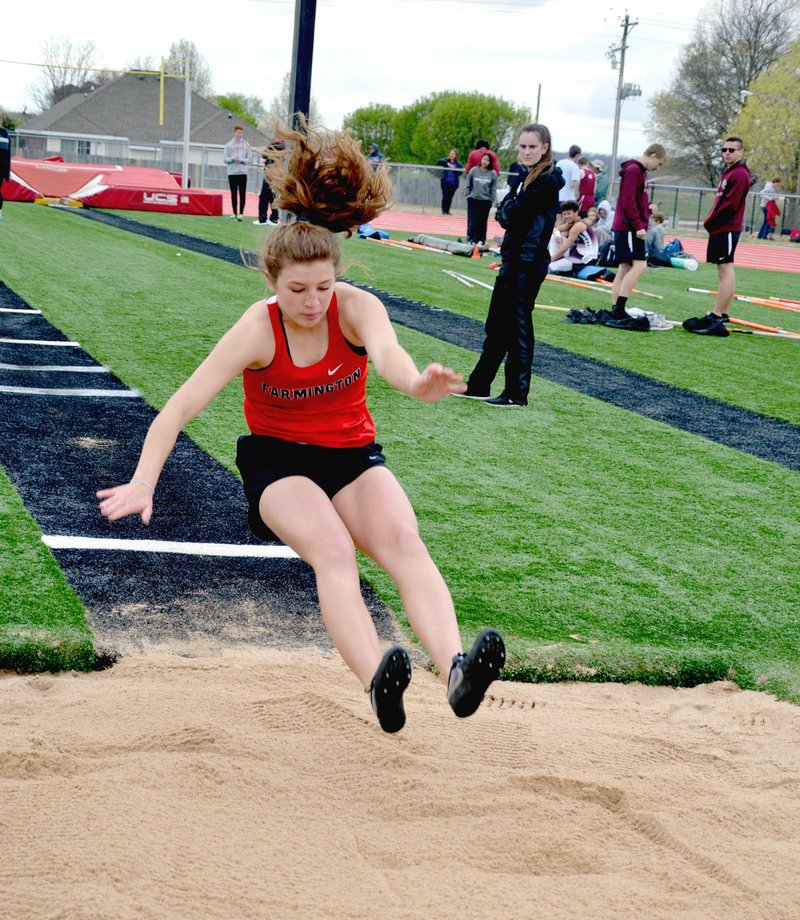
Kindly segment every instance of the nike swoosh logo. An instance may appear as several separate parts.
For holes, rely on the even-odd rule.
[[[340,363],[339,365],[332,369],[327,370],[328,376],[332,376],[334,374],[341,368],[342,364]]]

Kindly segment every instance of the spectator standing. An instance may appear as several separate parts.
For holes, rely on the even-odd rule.
[[[518,140],[518,161],[529,170],[525,180],[506,196],[498,208],[497,219],[506,232],[501,247],[501,267],[494,285],[485,326],[485,338],[480,356],[468,380],[466,391],[457,395],[483,400],[490,406],[511,408],[527,406],[534,351],[534,336],[532,314],[539,289],[546,276],[550,259],[548,247],[558,210],[558,192],[564,182],[560,172],[553,164],[551,135],[548,128],[540,124],[528,124],[521,129]],[[505,382],[502,394],[490,399],[491,384],[505,358]]]
[[[368,145],[367,161],[372,165],[373,169],[377,169],[385,159],[385,156],[380,152],[378,144],[373,142]]]
[[[0,118],[0,220],[3,220],[2,205],[3,207],[2,187],[3,183],[10,178],[10,161],[11,157],[10,150],[10,140],[8,132],[2,125],[2,119]],[[0,117],[3,113],[0,110]]]
[[[580,173],[579,184],[579,196],[577,200],[580,213],[583,217],[587,213],[588,209],[594,206],[596,201],[596,181],[597,177],[595,173],[592,169],[589,160],[585,157],[581,156],[578,160]]]
[[[467,212],[467,239],[474,244],[482,244],[486,241],[489,212],[494,201],[498,174],[493,168],[491,158],[487,152],[482,155],[479,165],[472,168],[468,174],[466,184]]]
[[[771,235],[775,232],[777,225],[777,219],[782,213],[776,199],[772,199],[767,202],[766,209],[766,220],[769,230],[766,238],[770,240],[775,238]]]
[[[725,168],[721,175],[714,202],[703,225],[709,234],[707,248],[707,262],[717,265],[719,279],[714,309],[702,317],[688,319],[682,324],[686,331],[727,335],[724,325],[729,319],[727,311],[735,292],[734,255],[743,225],[746,201],[751,185],[750,172],[744,160],[744,150],[742,138],[730,137],[724,141],[721,149]]]
[[[605,170],[605,163],[601,160],[597,159],[590,162],[596,174],[595,196],[598,202],[608,197],[608,176]]]
[[[441,210],[443,215],[449,216],[453,198],[457,190],[463,169],[455,149],[451,149],[447,157],[437,159],[437,166],[442,168],[440,182],[442,197]]]
[[[615,256],[619,266],[612,288],[612,318],[623,320],[626,316],[625,305],[638,279],[647,266],[646,255],[646,239],[650,215],[646,183],[648,170],[656,170],[662,167],[666,160],[666,150],[661,144],[650,144],[639,158],[624,161],[620,167],[620,189],[613,223]]]
[[[226,166],[231,197],[232,214],[229,220],[242,220],[245,207],[247,180],[249,168],[254,158],[252,149],[244,138],[244,127],[238,124],[234,126],[233,137],[225,146],[223,152],[223,159]]]
[[[465,166],[465,173],[469,174],[470,170],[479,164],[483,155],[488,153],[491,159],[492,167],[499,176],[500,170],[500,164],[496,153],[491,149],[488,141],[483,139],[477,141],[475,149],[469,153]]]
[[[270,146],[261,151],[264,166],[261,190],[259,195],[258,210],[258,217],[254,224],[265,225],[268,221],[268,212],[270,222],[278,223],[279,219],[278,209],[274,206],[275,196],[269,183],[268,168],[274,160],[271,154],[278,150],[282,150],[286,147],[281,139],[275,139]]]
[[[576,201],[579,199],[580,171],[578,164],[578,160],[581,154],[581,148],[577,145],[573,145],[569,148],[568,157],[561,159],[556,163],[556,167],[559,168],[563,176],[565,183],[559,195],[560,202],[571,201]]]
[[[251,305],[188,380],[171,396],[148,430],[132,480],[97,493],[101,513],[109,522],[137,514],[146,525],[152,519],[154,490],[180,431],[234,378],[243,376],[245,418],[251,433],[239,439],[236,457],[250,510],[248,520],[259,539],[282,540],[313,568],[322,618],[337,650],[366,690],[382,730],[395,733],[406,723],[402,696],[413,674],[408,653],[397,645],[382,654],[377,632],[361,595],[356,547],[377,562],[398,585],[407,617],[447,682],[447,700],[458,718],[473,714],[506,660],[502,637],[496,630],[481,631],[470,652],[464,655],[451,594],[420,536],[416,516],[404,491],[386,463],[366,401],[368,360],[387,383],[416,400],[430,404],[463,387],[454,371],[434,362],[420,372],[409,354],[400,346],[383,303],[371,293],[336,280],[341,270],[341,246],[334,232],[349,231],[378,215],[393,193],[385,170],[373,170],[355,141],[339,132],[283,131],[291,147],[287,171],[277,162],[269,177],[281,207],[294,212],[298,220],[278,226],[267,238],[262,255],[267,280],[276,294]],[[319,167],[322,157],[332,168],[323,172]]]
[[[768,206],[769,202],[776,202],[780,192],[778,187],[781,183],[781,176],[774,176],[772,179],[767,181],[759,194],[760,204],[764,218],[762,225],[757,236],[758,239],[766,239],[772,230],[774,231],[775,224],[770,225],[767,219]],[[782,213],[778,210],[778,214]]]

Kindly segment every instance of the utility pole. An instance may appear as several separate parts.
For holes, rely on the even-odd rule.
[[[617,69],[617,52],[620,56],[619,63],[619,73],[615,107],[611,160],[609,170],[609,194],[611,194],[616,175],[621,106],[623,100],[631,96],[641,95],[641,89],[637,84],[624,84],[624,74],[625,56],[628,45],[628,37],[632,29],[637,25],[638,21],[631,22],[626,10],[622,23],[623,31],[621,44],[615,47],[611,45],[606,56],[610,58],[612,69]]]

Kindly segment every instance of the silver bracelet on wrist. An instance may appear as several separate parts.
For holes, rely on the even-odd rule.
[[[153,496],[154,494],[154,488],[151,484],[144,480],[139,478],[132,478],[130,481],[131,484],[141,484],[148,488]]]

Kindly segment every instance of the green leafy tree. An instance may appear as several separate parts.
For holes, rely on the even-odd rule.
[[[532,119],[529,108],[519,107],[500,98],[475,92],[463,93],[449,91],[435,95],[427,117],[418,122],[412,137],[411,146],[417,162],[434,163],[454,147],[464,159],[479,138],[488,140],[498,154],[504,166],[514,158],[516,135],[520,127]]]
[[[354,138],[360,140],[365,150],[369,143],[376,143],[384,154],[394,158],[394,146],[395,126],[398,114],[397,110],[391,106],[376,103],[353,111],[343,119],[343,128],[350,131]]]
[[[238,93],[228,93],[230,94],[214,96],[212,101],[221,108],[225,109],[241,120],[257,127],[266,114],[266,110],[263,101],[256,96],[248,96]]]
[[[393,143],[388,153],[396,162],[414,163],[421,162],[415,150],[414,138],[417,127],[429,117],[435,101],[435,95],[429,95],[421,98],[399,110],[395,124],[395,134]]]
[[[743,137],[746,146],[748,163],[751,169],[765,179],[781,175],[785,192],[795,191],[800,196],[800,37],[778,61],[749,85],[742,108],[729,133]],[[793,217],[795,223],[799,217],[795,203]]]
[[[680,55],[676,74],[669,89],[655,94],[650,103],[650,119],[646,127],[649,135],[666,145],[672,164],[688,175],[715,185],[722,165],[719,150],[719,141],[736,118],[741,107],[741,91],[768,69],[786,49],[797,32],[796,20],[797,0],[716,0],[697,25],[691,40]]]
[[[530,119],[530,111],[497,97],[483,94],[446,91],[425,96],[398,111],[389,106],[375,104],[356,110],[344,118],[344,125],[365,143],[376,142],[387,156],[397,162],[433,164],[454,147],[464,159],[480,138],[488,139],[503,161],[512,158],[516,131]]]

